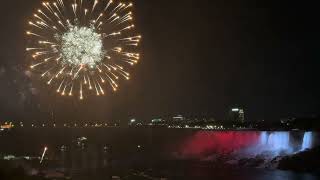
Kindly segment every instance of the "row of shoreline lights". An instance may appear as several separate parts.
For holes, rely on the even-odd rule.
[[[31,124],[32,129],[33,128],[50,127],[115,127],[119,125],[120,124],[115,124],[111,125],[107,124],[97,124],[97,123],[92,125],[86,124],[82,125],[76,124],[63,124],[63,126],[58,126],[55,124],[49,125],[43,124],[38,126],[34,124]],[[226,129],[222,126],[218,126],[214,125],[215,126],[209,125],[208,125],[204,127],[200,126],[196,126],[192,127],[193,126],[184,125],[186,126],[168,126],[168,128],[188,128],[193,129],[191,128],[210,129]],[[22,123],[19,124],[21,125],[17,127],[27,127]],[[13,125],[12,123],[11,128],[15,127],[14,123]],[[9,127],[8,129],[10,129]]]
[[[65,123],[64,125],[63,123],[63,127],[112,127],[120,125],[118,124],[106,124],[108,123],[102,124],[98,123],[92,124],[87,124],[87,123],[82,125],[76,124],[78,123],[73,124],[69,124]],[[5,125],[1,126],[2,129],[8,129],[16,127],[27,127],[21,121],[17,126],[10,122],[11,123],[7,123],[6,121]],[[31,124],[31,127],[35,128],[38,127],[61,127],[54,123],[55,124],[49,125],[45,124],[41,124],[35,125],[36,124]]]

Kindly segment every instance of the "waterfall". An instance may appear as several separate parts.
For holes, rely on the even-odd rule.
[[[307,149],[311,149],[312,147],[312,132],[305,132],[304,135],[302,144],[301,149],[301,151],[303,151]]]
[[[254,157],[258,155],[264,155],[262,156],[271,159],[277,156],[290,155],[303,151],[307,149],[311,149],[314,145],[314,141],[315,133],[311,132],[287,131],[262,131],[257,133],[257,138],[255,142],[244,148],[240,148],[237,153],[243,157]],[[232,142],[236,140],[231,140]]]
[[[269,135],[267,144],[272,150],[279,151],[286,150],[284,151],[289,151],[291,149],[290,146],[289,141],[290,137],[289,132],[274,132]]]
[[[272,154],[277,155],[281,152],[291,153],[292,152],[292,148],[290,144],[290,133],[288,132],[261,132],[260,137],[259,145],[257,146],[256,153],[257,154],[264,152],[272,152]]]
[[[267,132],[263,131],[265,132],[261,132],[260,137],[260,145],[266,145],[268,141],[268,136]]]

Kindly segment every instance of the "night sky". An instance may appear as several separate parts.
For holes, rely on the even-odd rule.
[[[32,12],[40,6],[40,0],[7,0],[0,3],[0,20],[1,24],[0,35],[0,120],[28,121],[32,120],[45,121],[51,118],[52,112],[58,122],[87,120],[91,121],[102,121],[125,120],[132,118],[147,120],[158,117],[164,117],[179,114],[196,117],[213,117],[220,120],[224,119],[229,108],[238,105],[244,107],[247,120],[278,120],[285,117],[298,116],[311,116],[319,113],[320,101],[319,55],[318,6],[309,2],[295,1],[264,1],[232,0],[136,0],[134,9],[136,25],[144,39],[140,48],[142,56],[141,63],[130,71],[132,75],[131,81],[125,81],[121,82],[119,91],[115,94],[110,92],[106,97],[92,97],[83,101],[73,98],[60,97],[28,70],[28,60],[25,52],[26,42],[25,34],[28,18],[32,16]]]

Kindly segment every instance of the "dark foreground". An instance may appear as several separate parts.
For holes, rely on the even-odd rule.
[[[320,178],[320,149],[317,142],[319,133],[313,133],[314,147],[303,151],[296,150],[292,155],[273,150],[278,147],[293,149],[301,149],[301,144],[305,144],[304,132],[281,132],[221,131],[206,131],[155,129],[45,129],[40,129],[8,131],[0,135],[0,180],[34,180],[53,179],[94,180],[121,179],[172,179],[185,180],[191,179],[266,180],[294,179],[311,180]],[[265,152],[255,148],[248,148],[253,155],[240,157],[236,152],[246,152],[240,149],[246,146],[257,147],[265,139],[260,137],[266,137],[273,142]],[[49,148],[42,163],[39,162],[44,146]],[[283,146],[283,142],[287,142],[287,146]]]
[[[35,176],[27,175],[22,167],[12,167],[8,166],[8,162],[1,162],[0,179],[3,180],[34,180],[55,179],[94,180],[121,179],[143,180],[152,179],[159,179],[187,180],[200,179],[204,180],[209,179],[243,180],[315,180],[320,178],[317,174],[299,173],[290,171],[270,170],[251,168],[242,168],[218,167],[217,164],[213,166],[205,163],[194,163],[178,161],[172,162],[173,161],[159,164],[153,167],[153,169],[138,170],[128,169],[119,169],[112,172],[116,173],[112,175],[97,175],[100,173],[94,174],[79,174],[71,178],[67,176],[63,177],[44,177],[44,174]]]

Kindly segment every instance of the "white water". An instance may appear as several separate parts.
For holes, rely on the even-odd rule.
[[[260,145],[265,146],[265,148],[274,151],[289,151],[293,148],[290,147],[289,139],[290,141],[290,136],[289,132],[272,132],[268,133],[266,132],[262,132],[260,136]]]
[[[305,132],[304,135],[302,144],[301,149],[301,151],[303,151],[307,149],[311,149],[312,147],[312,132]]]
[[[290,137],[289,132],[274,132],[269,135],[267,143],[268,147],[276,151],[291,151],[291,148],[289,142]]]
[[[292,150],[294,149],[290,143],[290,133],[288,132],[261,132],[260,137],[260,141],[255,153],[258,154],[262,152],[268,151],[275,155],[279,155],[280,152],[288,153],[289,154],[297,152],[297,151]],[[313,133],[311,132],[305,132],[303,137],[304,138],[300,140],[301,144],[300,148],[301,147],[298,151],[303,151],[307,149],[311,149],[312,148],[313,140]]]

